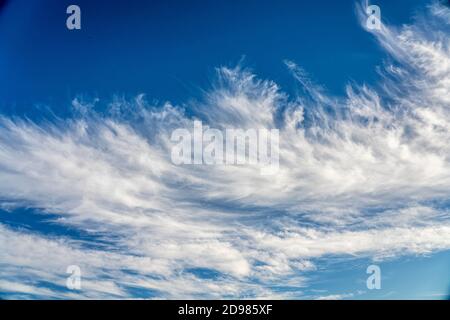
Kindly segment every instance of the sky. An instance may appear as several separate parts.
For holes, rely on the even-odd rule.
[[[373,1],[381,10],[381,30],[367,29],[366,1],[104,1],[0,0],[0,298],[9,299],[239,298],[316,299],[447,299],[450,293],[450,217],[448,194],[450,187],[450,4],[446,1],[420,0]],[[262,176],[258,166],[176,165],[171,160],[171,132],[180,128],[191,130],[195,120],[217,129],[279,129],[279,170],[275,176]],[[81,30],[68,30],[66,8],[73,3],[81,8]],[[67,288],[67,267],[75,265],[81,269],[81,289]],[[377,264],[381,271],[381,289],[367,288],[368,266]]]

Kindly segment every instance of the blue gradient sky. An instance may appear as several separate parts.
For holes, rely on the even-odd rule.
[[[256,70],[261,77],[273,79],[288,91],[293,89],[293,81],[282,62],[286,59],[296,61],[318,82],[322,84],[332,93],[342,93],[346,84],[351,81],[372,83],[376,75],[375,66],[382,62],[383,56],[375,42],[360,26],[356,18],[354,1],[282,1],[278,4],[271,1],[251,1],[239,2],[221,1],[128,1],[77,1],[82,9],[82,30],[73,33],[65,28],[65,9],[72,1],[9,1],[2,11],[0,23],[0,55],[1,71],[0,104],[12,112],[28,113],[30,104],[43,103],[59,109],[72,100],[77,93],[105,98],[115,94],[135,95],[141,92],[161,101],[169,100],[178,103],[199,94],[199,89],[209,86],[215,67],[236,65],[244,56],[246,65]],[[418,0],[379,1],[383,8],[383,19],[399,24],[409,22],[411,17],[424,1]]]
[[[376,84],[378,79],[377,68],[387,57],[371,35],[361,27],[356,17],[355,1],[117,1],[9,0],[0,8],[0,111],[3,115],[25,117],[37,122],[52,117],[52,113],[62,117],[71,117],[71,101],[77,96],[100,99],[99,107],[115,95],[133,97],[143,92],[149,100],[179,104],[201,97],[204,89],[209,87],[216,67],[243,64],[256,72],[259,77],[273,79],[286,93],[295,93],[297,88],[283,61],[289,59],[301,65],[316,83],[320,83],[331,96],[342,96],[349,82]],[[366,290],[366,267],[373,262],[369,259],[328,258],[315,270],[306,272],[307,286],[300,289],[303,297],[313,298],[319,295],[342,295],[354,299],[445,299],[449,291],[450,251],[445,251],[425,256],[410,256],[377,262],[382,269],[382,290]],[[69,227],[50,222],[55,216],[41,213],[39,208],[22,207],[12,211],[0,210],[0,222],[15,230],[28,230],[47,236],[64,236],[95,243],[95,237]],[[426,1],[418,0],[377,0],[384,20],[397,25],[407,24]],[[65,8],[72,3],[78,4],[82,11],[82,31],[68,31],[65,25]],[[153,292],[130,288],[130,294],[136,297],[152,297]],[[293,290],[280,284],[274,291]],[[43,287],[54,288],[52,284],[41,283]],[[0,296],[9,297],[7,292],[0,292]],[[192,270],[194,274],[201,274],[202,270]]]

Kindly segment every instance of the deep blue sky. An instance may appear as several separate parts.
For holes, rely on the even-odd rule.
[[[371,82],[376,76],[375,68],[384,58],[372,37],[359,26],[354,10],[355,1],[162,1],[76,1],[82,12],[82,30],[70,31],[65,26],[67,6],[76,2],[59,0],[10,0],[1,9],[0,18],[0,112],[32,116],[31,105],[41,104],[48,105],[56,112],[63,114],[73,97],[80,94],[107,99],[114,94],[134,95],[145,92],[150,99],[179,103],[196,96],[201,88],[206,88],[214,76],[214,67],[225,65],[234,66],[245,56],[245,65],[252,68],[261,77],[273,79],[289,92],[294,84],[282,61],[287,58],[305,68],[315,81],[325,86],[331,93],[340,94],[348,81]],[[383,21],[394,21],[398,24],[407,22],[423,0],[377,1],[382,8]]]
[[[230,1],[169,1],[29,0],[9,0],[0,9],[0,113],[34,117],[39,115],[34,105],[49,105],[54,113],[62,115],[68,112],[71,99],[80,94],[107,100],[116,94],[133,95],[145,93],[149,99],[182,103],[200,94],[200,88],[207,88],[214,76],[214,68],[223,65],[234,66],[245,56],[244,65],[250,67],[261,77],[274,80],[289,93],[295,85],[283,62],[284,58],[294,61],[307,71],[316,82],[325,86],[332,94],[340,95],[348,81],[375,83],[377,67],[386,57],[380,50],[372,36],[361,28],[355,13],[355,0],[326,1]],[[448,274],[450,252],[442,252],[430,258],[404,259],[382,263],[386,287],[382,292],[369,292],[353,298],[419,298],[415,295],[418,291],[422,298],[447,292],[447,283],[441,280]],[[328,289],[332,293],[353,292],[365,288],[365,269],[369,262],[364,259],[318,271],[312,290]],[[34,211],[22,209],[20,217],[0,210],[1,221],[9,226],[29,228],[47,234],[58,235],[63,234],[81,238],[85,235],[53,225],[49,226],[44,218]],[[372,3],[382,6],[382,20],[398,25],[409,22],[415,11],[427,1],[421,0],[377,0]],[[70,31],[66,28],[66,9],[69,4],[78,4],[82,11],[82,30]]]

